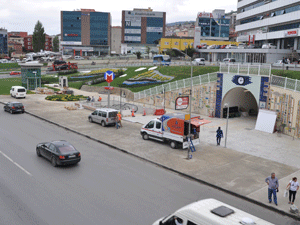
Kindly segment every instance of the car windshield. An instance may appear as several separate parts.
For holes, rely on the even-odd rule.
[[[58,146],[59,150],[62,154],[74,152],[76,151],[74,147],[71,145],[66,145],[62,146]]]
[[[109,112],[109,118],[113,118],[117,116],[117,112],[115,111],[113,112]]]
[[[24,105],[21,103],[13,103],[13,106],[16,107],[22,107]]]

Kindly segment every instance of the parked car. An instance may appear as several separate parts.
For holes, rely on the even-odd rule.
[[[224,49],[225,49],[227,45],[223,45],[219,48]]]
[[[211,45],[206,48],[208,49],[215,49],[216,47],[216,45]]]
[[[12,86],[11,91],[10,89],[10,94],[12,97],[19,98],[26,98],[26,88],[25,88],[21,86]]]
[[[238,49],[244,49],[248,46],[244,43],[241,43],[238,45]]]
[[[233,63],[237,61],[233,58],[226,58],[222,60],[224,61],[222,62],[229,63]]]
[[[18,102],[9,102],[5,104],[4,107],[4,111],[10,112],[12,114],[18,112],[24,113],[25,111],[25,109],[22,103]]]
[[[247,47],[247,49],[253,49],[257,47],[253,44],[249,44]]]
[[[81,153],[73,146],[69,143],[66,141],[62,140],[60,141],[56,141],[39,143],[36,147],[36,154],[40,157],[42,156],[47,159],[51,161],[51,164],[55,167],[59,165],[63,165],[76,164],[81,161]]]
[[[13,71],[9,73],[11,74],[9,75],[20,75],[22,73],[17,71]]]
[[[237,49],[238,47],[234,44],[230,44],[225,47],[227,49]]]
[[[216,45],[216,48],[214,49],[220,49],[221,47],[221,45]]]
[[[195,58],[192,62],[193,65],[205,65],[205,59],[203,58]]]
[[[202,44],[200,45],[201,49],[207,49],[208,45],[206,44]]]
[[[77,60],[84,60],[84,58],[80,56],[75,56],[74,59]]]
[[[104,127],[108,125],[115,125],[115,117],[117,116],[118,112],[117,110],[110,108],[98,108],[100,109],[96,109],[93,113],[91,113],[88,117],[89,122],[95,122],[100,124]]]
[[[284,60],[277,60],[276,62],[271,65],[277,67],[282,67],[283,65],[286,66],[290,66],[290,63],[285,62],[284,64],[283,61]]]
[[[262,49],[276,49],[276,46],[274,44],[270,43],[267,43],[262,45]]]

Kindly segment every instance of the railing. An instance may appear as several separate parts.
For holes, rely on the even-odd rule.
[[[159,94],[163,93],[164,91],[166,92],[176,90],[183,88],[186,88],[191,86],[191,78],[187,78],[189,79],[178,80],[178,81],[171,82],[145,90],[140,92],[134,93],[134,100],[136,100],[144,98],[148,96]],[[217,73],[207,73],[209,74],[201,75],[192,78],[193,85],[199,85],[212,82],[217,81]]]
[[[286,89],[300,92],[300,81],[296,79],[291,79],[286,77],[276,76],[272,75],[270,84],[272,85]]]
[[[220,63],[220,72],[223,73],[231,73],[242,74],[253,75],[266,76],[270,76],[271,74],[271,66],[270,64],[260,65],[244,64]]]

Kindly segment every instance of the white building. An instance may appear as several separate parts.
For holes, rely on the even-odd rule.
[[[238,0],[237,9],[238,10],[236,31],[238,32],[238,36],[237,41],[242,42],[254,42],[256,46],[261,46],[265,43],[273,43],[277,49],[283,49],[296,50],[299,54],[300,46],[300,0]]]

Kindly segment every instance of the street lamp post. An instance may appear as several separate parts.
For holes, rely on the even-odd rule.
[[[192,81],[193,70],[192,61],[191,64],[191,83],[190,96],[190,100],[188,101],[190,101],[189,105],[190,103],[189,114],[190,114],[189,121],[189,130],[188,139],[189,137],[188,142],[188,159],[190,159],[191,143],[191,116],[192,100],[192,93],[193,79]],[[190,143],[189,141],[190,139]]]
[[[163,85],[164,98],[164,114],[165,112],[165,87]]]
[[[225,142],[225,149],[227,145],[227,139],[228,129],[228,125],[229,111],[229,104],[227,103],[225,103],[224,106],[227,107],[227,112],[226,127]]]

